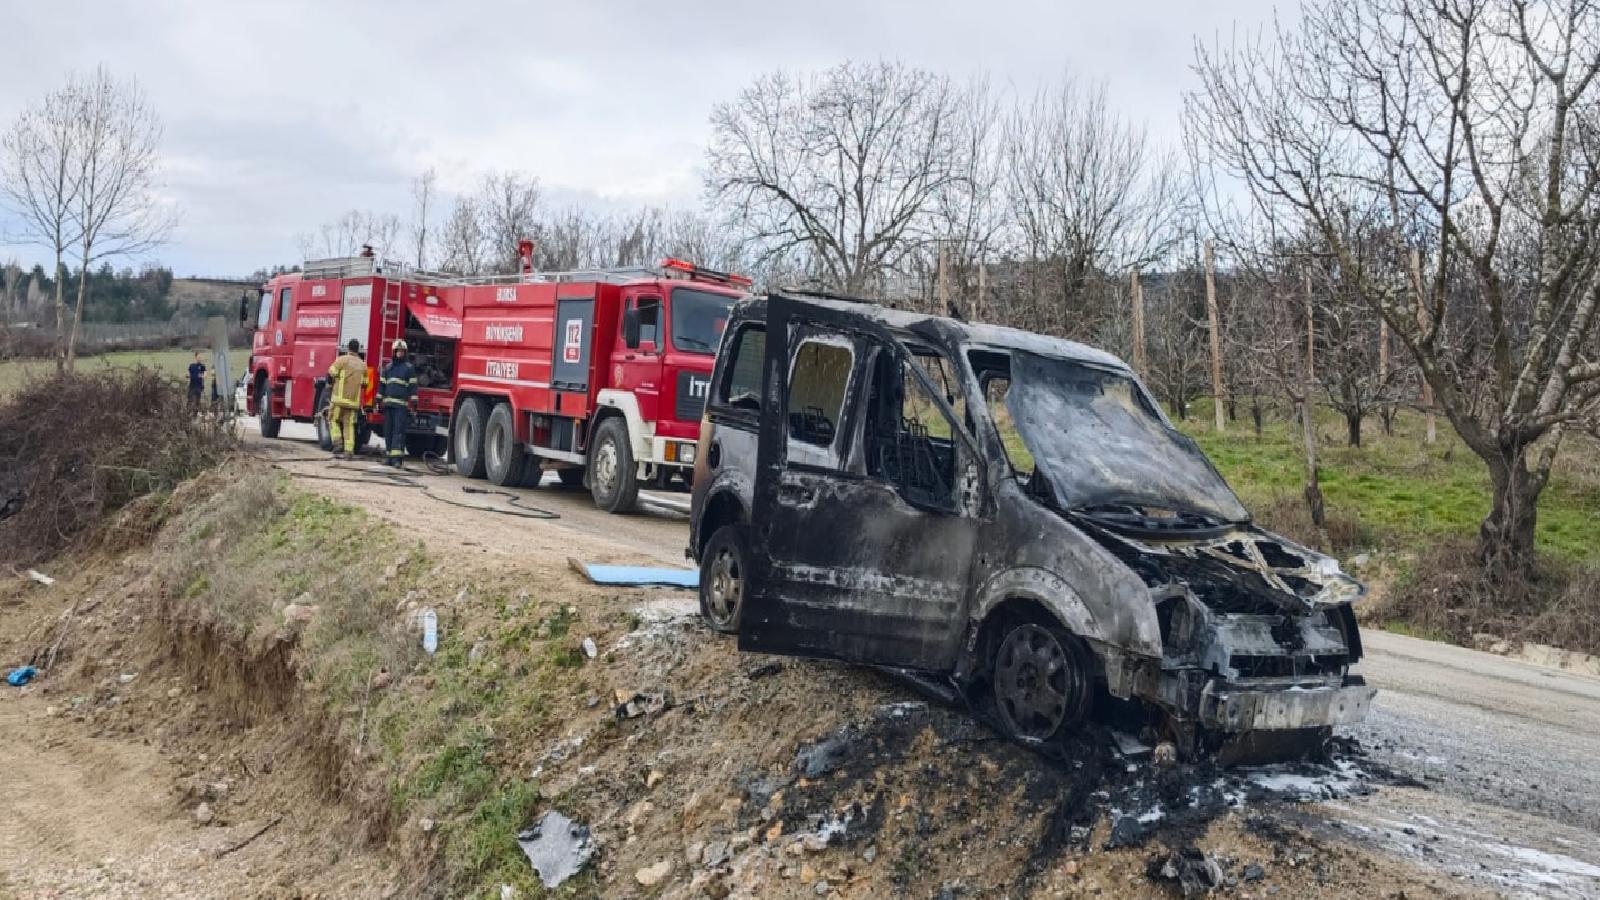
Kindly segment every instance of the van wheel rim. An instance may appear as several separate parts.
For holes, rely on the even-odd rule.
[[[618,468],[618,453],[614,442],[608,440],[603,442],[596,450],[593,476],[602,493],[609,494],[614,489]]]
[[[995,695],[1001,717],[1017,737],[1030,740],[1044,740],[1057,732],[1067,720],[1070,700],[1081,687],[1081,677],[1067,650],[1055,634],[1040,625],[1026,624],[1009,631],[996,656],[994,667]]]
[[[742,595],[742,575],[737,557],[730,548],[724,547],[714,557],[708,571],[708,609],[713,622],[720,626],[730,622],[738,608]]]

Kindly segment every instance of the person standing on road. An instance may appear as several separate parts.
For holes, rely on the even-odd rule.
[[[199,409],[204,389],[204,378],[207,368],[201,360],[202,356],[201,351],[196,351],[188,368],[188,388],[187,392],[189,408],[193,410]]]
[[[385,464],[402,469],[406,436],[411,409],[414,405],[418,381],[415,369],[407,358],[407,346],[404,340],[395,340],[392,346],[391,362],[384,370],[380,379],[380,393],[384,418],[384,434],[387,456]]]
[[[360,355],[360,342],[351,338],[344,352],[335,359],[328,372],[330,382],[329,427],[334,458],[339,459],[354,456],[361,398],[369,383],[368,370]]]

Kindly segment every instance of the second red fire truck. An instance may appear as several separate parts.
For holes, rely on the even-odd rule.
[[[617,513],[633,509],[642,483],[664,488],[688,483],[716,349],[731,308],[750,286],[749,280],[668,258],[659,267],[552,273],[530,272],[531,244],[523,243],[520,275],[470,278],[408,270],[370,255],[308,262],[301,272],[276,276],[263,287],[248,372],[247,404],[266,437],[276,437],[283,419],[314,423],[326,448],[327,368],[348,340],[360,341],[375,384],[396,339],[404,339],[419,376],[417,406],[408,437],[409,452],[449,457],[459,473],[505,485],[536,486],[548,466],[568,485],[587,484],[599,507]],[[361,446],[381,419],[381,409],[362,415]]]

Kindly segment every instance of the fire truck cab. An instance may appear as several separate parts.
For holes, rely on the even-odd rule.
[[[408,435],[408,451],[449,456],[458,473],[502,485],[537,486],[548,466],[568,485],[587,485],[600,508],[619,513],[634,508],[640,486],[687,487],[692,477],[699,424],[720,335],[734,303],[744,296],[750,280],[669,258],[658,266],[557,273],[524,272],[510,276],[470,277],[417,271],[364,254],[357,257],[307,262],[302,272],[276,276],[263,287],[249,373],[247,405],[259,418],[263,436],[276,437],[283,419],[316,423],[324,448],[332,446],[326,429],[327,369],[350,338],[362,342],[374,385],[396,338],[404,338],[419,375],[418,403]],[[381,421],[381,410],[369,409],[361,418],[360,446]],[[531,258],[531,245],[524,242],[523,259]]]

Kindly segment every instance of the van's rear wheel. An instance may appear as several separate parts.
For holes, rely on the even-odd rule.
[[[748,561],[748,550],[742,527],[736,524],[721,526],[711,537],[703,554],[699,586],[699,601],[702,617],[713,630],[723,633],[737,633],[742,612]]]
[[[522,486],[528,464],[532,462],[536,468],[538,463],[528,455],[523,447],[516,442],[512,409],[509,403],[501,402],[496,405],[488,417],[483,433],[482,448],[485,469],[488,479],[496,485],[514,487]]]
[[[271,393],[270,383],[265,377],[257,382],[256,397],[256,405],[260,435],[264,438],[273,439],[278,438],[281,428],[281,421],[273,413],[271,405]]]
[[[638,487],[635,464],[628,438],[626,422],[620,416],[603,421],[598,430],[590,457],[589,474],[592,495],[598,507],[612,513],[631,512],[636,506]]]
[[[1027,621],[1012,623],[1000,638],[991,666],[994,699],[1000,722],[1012,737],[1031,743],[1052,743],[1075,729],[1088,715],[1095,686],[1089,669],[1088,650],[1079,640],[1058,627]]]
[[[484,438],[486,413],[482,401],[476,398],[468,398],[462,402],[457,411],[453,437],[452,453],[458,474],[470,478],[482,478],[487,473],[484,458]]]

